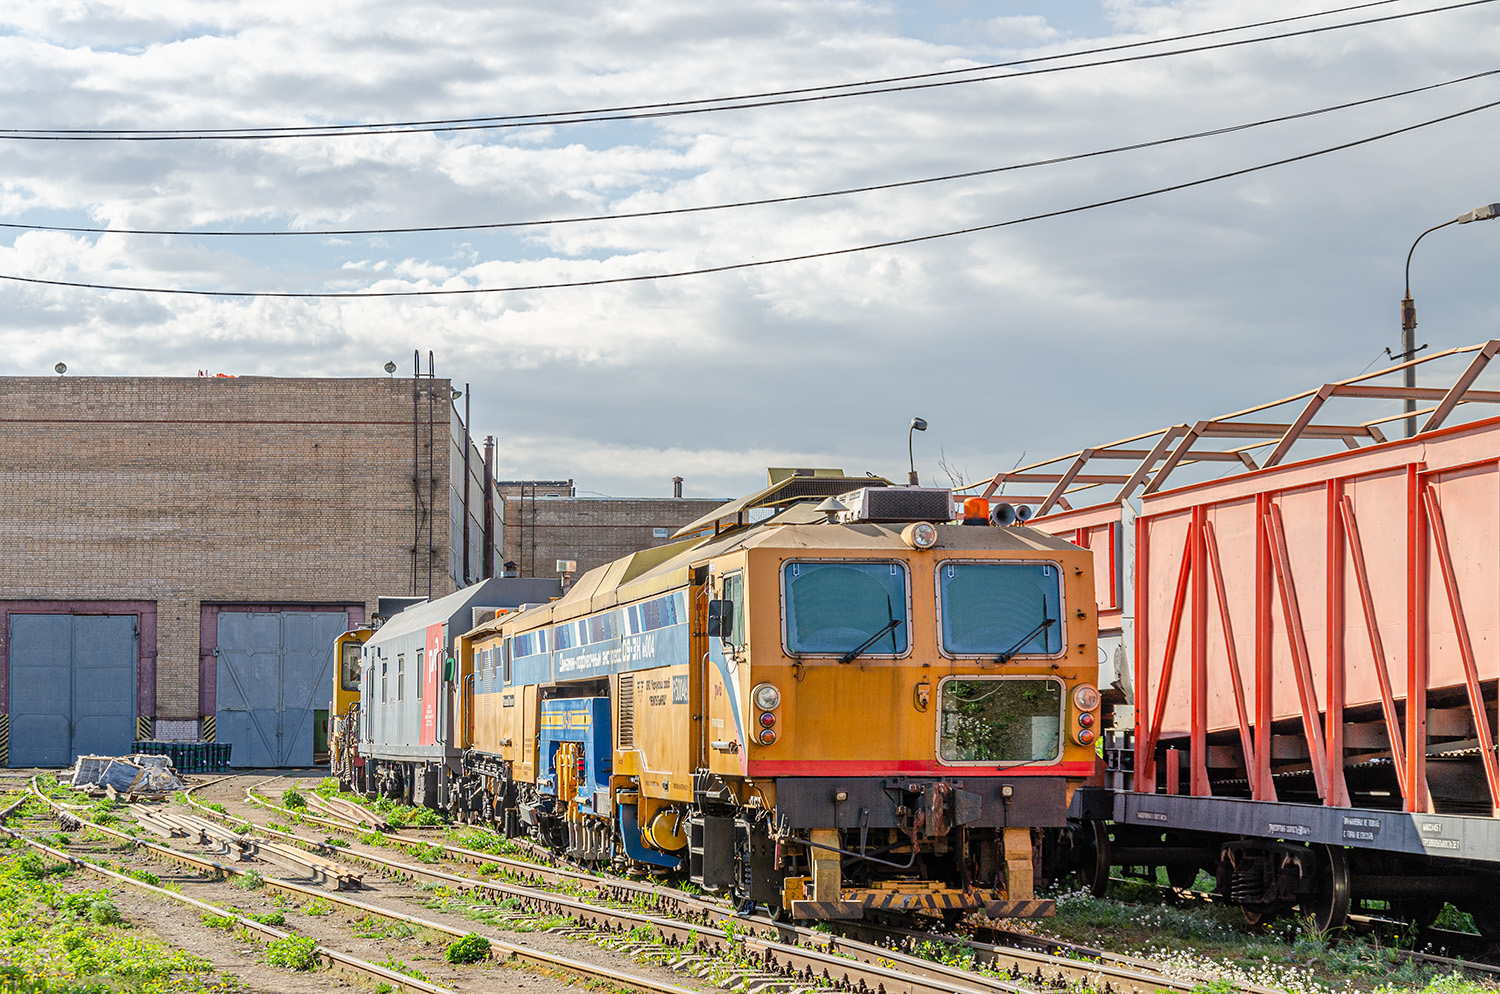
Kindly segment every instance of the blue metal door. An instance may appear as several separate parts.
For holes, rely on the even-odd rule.
[[[235,767],[312,766],[314,711],[329,709],[335,665],[332,643],[348,627],[345,613],[300,611],[272,612],[218,612],[217,642],[216,739],[232,744],[231,765]]]
[[[135,733],[136,703],[137,622],[136,616],[46,615],[10,615],[10,764],[15,767],[67,767],[81,754],[119,755],[131,751]]]

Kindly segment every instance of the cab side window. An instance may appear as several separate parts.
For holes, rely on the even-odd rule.
[[[728,641],[734,645],[744,645],[747,641],[744,616],[744,582],[743,573],[735,572],[725,576],[722,585],[722,598],[730,603],[731,632]]]

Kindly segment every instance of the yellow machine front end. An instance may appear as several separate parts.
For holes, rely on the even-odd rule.
[[[804,822],[802,831],[780,833],[781,846],[804,849],[805,871],[785,878],[780,896],[783,909],[799,918],[861,917],[868,909],[946,913],[980,910],[996,918],[1051,914],[1052,902],[1035,899],[1033,828],[1061,825],[1074,787],[1094,772],[1097,656],[1090,554],[1023,529],[937,526],[933,548],[911,549],[891,530],[802,524],[769,531],[762,542],[712,561],[708,593],[729,613],[731,638],[712,640],[707,674],[708,768],[745,808],[765,807]],[[1056,585],[1046,641],[1027,640],[1035,625],[985,627],[966,621],[984,608],[983,584],[964,582],[993,568]],[[899,873],[908,859],[915,871],[925,841],[931,857],[953,859],[954,831],[981,825],[990,836],[972,867],[979,879],[936,881],[930,872]],[[874,575],[885,589],[851,605],[820,575],[851,570],[854,587]],[[877,847],[889,876],[852,887],[847,870]],[[845,627],[862,634],[888,627],[891,632],[851,657],[861,641],[840,632]],[[803,583],[831,588],[809,591],[801,618],[796,603]],[[836,654],[818,645],[824,635],[852,648]],[[902,794],[879,815],[873,803]]]
[[[330,770],[345,783],[352,783],[352,772],[360,762],[355,745],[357,738],[355,726],[357,719],[357,707],[361,699],[360,662],[363,645],[374,634],[375,628],[354,629],[343,633],[335,640],[334,653],[336,663],[328,733]]]
[[[1051,914],[1052,902],[1036,898],[1040,833],[1063,825],[1074,788],[1094,773],[1099,700],[1091,554],[1032,528],[948,523],[954,507],[946,490],[888,487],[871,497],[881,480],[774,475],[766,493],[729,504],[681,542],[641,552],[588,573],[558,602],[486,623],[467,635],[474,657],[462,693],[468,739],[457,803],[464,816],[497,824],[508,834],[529,834],[580,859],[682,873],[705,889],[797,919],[855,918],[874,913],[1015,917]],[[914,520],[863,520],[879,502],[927,509]],[[816,503],[829,493],[855,497],[847,514]],[[746,510],[770,507],[771,517],[747,524]]]

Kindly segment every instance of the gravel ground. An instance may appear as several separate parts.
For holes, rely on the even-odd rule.
[[[520,990],[544,994],[578,989],[579,980],[523,967],[510,967],[491,962],[455,967],[442,958],[450,937],[423,929],[405,937],[385,919],[371,919],[354,934],[364,915],[331,903],[331,915],[309,916],[298,907],[307,903],[265,889],[247,890],[229,881],[214,881],[146,853],[110,842],[74,845],[80,855],[109,856],[127,869],[148,869],[165,883],[176,881],[188,896],[247,914],[284,913],[287,925],[276,927],[311,937],[320,943],[376,963],[399,961],[418,970],[432,982],[456,990]],[[234,974],[249,990],[300,992],[341,987],[370,989],[372,982],[326,970],[301,974],[265,964],[264,941],[248,941],[231,930],[207,928],[197,910],[124,885],[111,886],[122,917],[159,935],[164,942],[208,959],[217,969]],[[717,990],[710,984],[654,964],[643,964],[593,944],[543,932],[515,932],[477,923],[459,915],[420,907],[432,895],[414,884],[387,878],[359,864],[353,865],[364,874],[364,887],[347,895],[360,901],[518,945],[704,992]],[[222,803],[232,814],[262,825],[278,817],[245,800],[245,788],[273,773],[245,774],[200,789],[193,795],[205,803]],[[261,795],[275,802],[287,786],[308,793],[325,777],[325,770],[273,771],[285,781],[263,785]],[[240,864],[257,868],[265,876],[289,877],[289,873],[274,865]],[[99,887],[100,878],[79,874],[79,888]],[[324,834],[315,826],[293,826],[299,834],[313,836]],[[473,867],[445,866],[447,872],[472,876]],[[175,841],[176,847],[198,854],[200,848]],[[402,830],[404,834],[436,834],[436,830]],[[353,843],[349,850],[383,852]],[[191,813],[193,809],[173,805],[167,809]],[[131,822],[127,811],[120,811],[122,823]]]

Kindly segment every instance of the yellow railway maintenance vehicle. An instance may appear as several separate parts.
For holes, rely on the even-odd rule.
[[[1093,579],[1089,552],[1027,527],[998,527],[970,500],[964,524],[955,524],[952,492],[821,471],[773,471],[768,489],[730,504],[678,533],[688,538],[590,570],[559,601],[481,624],[462,639],[459,737],[466,746],[448,806],[458,817],[498,824],[507,835],[531,834],[580,860],[684,872],[703,888],[797,919],[860,918],[869,911],[1004,916],[1050,915],[1053,902],[1034,898],[1040,829],[1063,826],[1073,789],[1094,772],[1098,710]]]
[[[356,743],[355,726],[361,694],[361,658],[363,646],[376,631],[376,626],[371,624],[346,631],[336,638],[334,646],[335,670],[328,736],[330,771],[347,785],[355,780],[355,770],[363,765]]]

